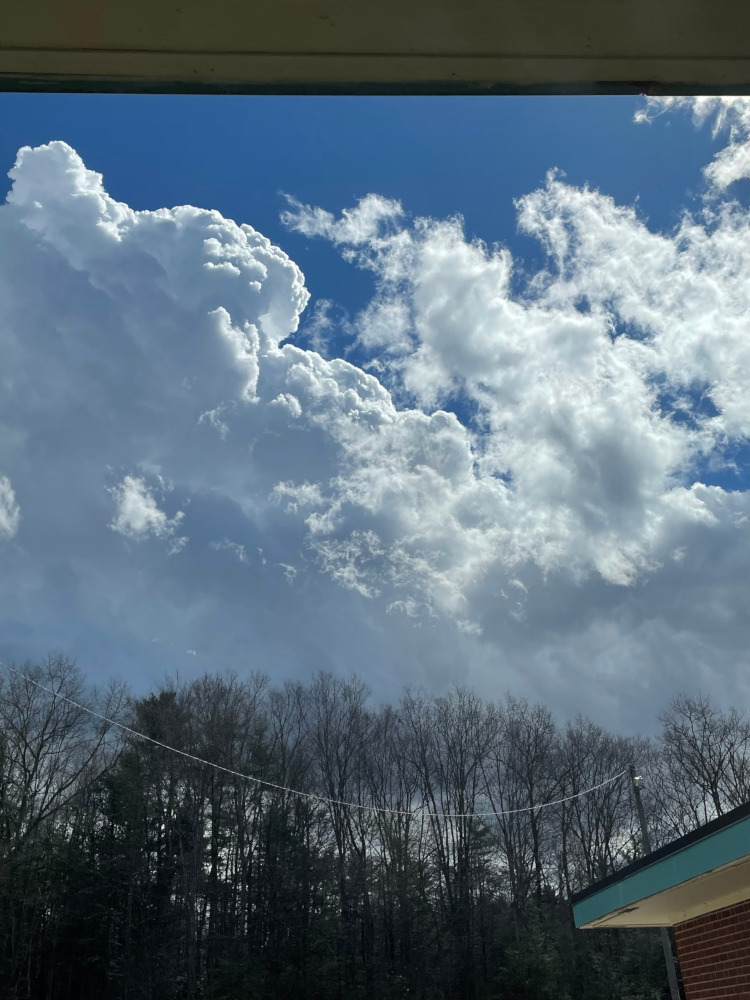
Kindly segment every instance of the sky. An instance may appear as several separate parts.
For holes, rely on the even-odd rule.
[[[324,671],[365,678],[376,702],[397,701],[404,684],[440,695],[461,683],[494,700],[509,692],[548,705],[562,721],[580,711],[606,727],[647,734],[674,695],[707,693],[720,705],[750,706],[748,674],[750,522],[750,284],[750,104],[742,98],[322,98],[0,94],[0,158],[9,174],[0,219],[0,659],[19,662],[63,651],[97,684],[116,677],[141,694],[173,672],[187,679],[207,671],[265,671],[276,685]]]

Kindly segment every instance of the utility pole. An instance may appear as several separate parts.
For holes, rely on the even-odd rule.
[[[681,1000],[676,970],[676,961],[668,928],[661,926],[660,931],[663,950],[667,969],[671,1000]],[[641,829],[644,855],[650,853],[651,849],[645,814],[641,797],[640,783],[642,779],[635,772],[635,767],[630,765],[629,770],[634,792],[636,807]]]

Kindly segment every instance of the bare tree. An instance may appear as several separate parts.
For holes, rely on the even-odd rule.
[[[726,712],[714,707],[706,696],[690,697],[682,695],[674,699],[659,716],[662,727],[659,743],[664,774],[667,779],[663,788],[665,805],[673,816],[675,829],[685,831],[747,801],[750,797],[750,723],[735,707]]]
[[[632,755],[630,742],[612,735],[579,715],[567,728],[560,749],[559,763],[564,782],[562,789],[564,796],[577,796],[559,807],[561,837],[559,862],[567,894],[602,878],[633,857],[631,828],[634,816],[628,783],[623,780],[605,785],[594,794],[580,795],[584,790],[600,784],[629,765]]]
[[[365,708],[370,689],[356,677],[344,680],[319,672],[309,689],[306,708],[306,731],[321,793],[333,801],[328,808],[335,845],[341,926],[338,945],[340,975],[336,987],[339,995],[352,988],[354,980],[354,957],[357,951],[357,917],[361,912],[363,935],[360,947],[367,967],[371,952],[372,924],[369,890],[367,885],[368,843],[371,833],[372,819],[368,812],[339,804],[345,802],[368,805],[365,761],[369,750],[368,743],[371,717]]]
[[[9,929],[11,934],[0,942],[0,951],[10,969],[10,978],[17,982],[24,975],[26,992],[31,993],[31,960],[35,940],[45,919],[50,885],[46,876],[48,843],[56,824],[66,826],[66,809],[115,764],[120,750],[119,730],[87,713],[86,707],[116,719],[121,713],[125,692],[113,685],[102,696],[92,697],[85,692],[83,680],[74,662],[61,655],[52,655],[41,665],[26,663],[19,673],[7,671],[0,675],[0,819],[0,880],[4,884],[2,928]]]
[[[120,747],[120,731],[85,711],[89,708],[111,718],[121,717],[125,698],[123,689],[113,685],[102,695],[92,699],[84,691],[83,679],[74,662],[61,655],[47,657],[43,665],[25,664],[20,673],[7,672],[0,675],[0,725],[3,735],[0,780],[3,833],[2,841],[10,855],[17,855],[30,845],[35,833],[73,798],[84,783],[106,772],[116,760]],[[84,707],[78,708],[65,699],[76,702]]]
[[[548,879],[550,865],[554,852],[555,823],[553,814],[535,808],[540,804],[558,797],[562,786],[561,776],[556,769],[558,754],[558,733],[550,711],[541,705],[531,706],[524,700],[507,696],[499,711],[498,737],[489,755],[485,769],[486,790],[493,808],[498,814],[494,825],[505,859],[510,896],[518,933],[518,920],[532,891],[537,906],[541,903],[543,888]]]
[[[473,905],[476,852],[480,839],[481,823],[471,815],[477,812],[484,788],[482,765],[495,738],[496,716],[494,710],[466,688],[458,688],[447,696],[428,703],[423,697],[406,692],[402,700],[404,720],[410,735],[411,759],[419,779],[422,802],[430,814],[430,827],[440,876],[439,887],[441,907],[450,938],[456,997],[469,998],[475,996],[476,980],[473,958]]]

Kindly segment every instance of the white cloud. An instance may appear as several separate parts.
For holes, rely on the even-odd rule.
[[[337,324],[335,307],[322,304],[306,341],[292,339],[309,296],[297,265],[255,230],[191,206],[140,213],[110,199],[101,181],[64,142],[20,152],[7,205],[0,209],[0,337],[9,389],[0,399],[3,464],[24,502],[24,547],[14,555],[15,582],[1,602],[23,638],[32,632],[28,608],[48,608],[39,640],[58,648],[87,629],[98,655],[116,646],[140,657],[142,636],[168,634],[178,642],[159,644],[243,663],[249,651],[294,670],[357,664],[386,685],[468,679],[492,693],[510,684],[571,707],[579,696],[609,712],[621,701],[651,684],[658,664],[666,686],[720,674],[729,651],[740,662],[744,648],[745,565],[750,553],[747,493],[715,486],[715,474],[739,465],[750,430],[749,217],[736,203],[713,202],[670,235],[651,232],[634,212],[597,191],[575,188],[556,175],[518,202],[519,227],[546,248],[548,265],[518,291],[511,251],[466,239],[460,220],[410,219],[400,204],[372,194],[339,215],[293,203],[285,221],[303,233],[324,238],[375,279],[372,299],[351,324]],[[19,512],[8,479],[0,480],[0,533],[16,532]],[[363,366],[298,346],[313,337],[343,355],[355,345]],[[163,545],[125,546],[112,532],[133,540],[155,539]],[[138,470],[112,486],[112,470]],[[743,144],[737,125],[729,146]]]
[[[291,208],[282,214],[282,220],[293,225],[299,231],[308,236],[323,236],[335,243],[350,246],[369,244],[380,238],[382,227],[389,222],[394,223],[404,215],[403,209],[399,202],[384,198],[376,194],[370,194],[359,201],[357,205],[350,209],[344,209],[339,220],[331,213],[320,208],[303,205],[292,197],[287,197]]]
[[[750,176],[750,99],[742,96],[686,96],[682,97],[649,97],[645,108],[636,114],[636,122],[651,122],[657,115],[681,109],[690,111],[696,126],[701,127],[708,119],[713,119],[713,134],[715,139],[723,132],[729,132],[729,141],[716,155],[712,163],[705,168],[706,179],[721,193],[734,182]]]
[[[185,537],[175,538],[175,534],[184,516],[184,512],[178,511],[171,520],[158,506],[150,490],[142,478],[126,475],[122,482],[109,490],[116,502],[116,514],[110,525],[111,529],[125,537],[140,541],[152,535],[158,538],[170,539],[170,552],[174,553],[180,550],[189,540]]]
[[[240,563],[247,564],[249,561],[244,545],[234,542],[226,538],[221,541],[216,541],[211,543],[210,547],[216,551],[226,551],[231,552]]]
[[[20,521],[20,508],[18,504],[10,481],[6,476],[0,475],[0,538],[8,539],[13,537],[17,532]]]
[[[735,287],[747,246],[734,219],[709,236],[699,224],[685,225],[675,240],[651,234],[629,209],[595,192],[570,188],[552,173],[545,187],[519,202],[519,225],[547,246],[553,268],[519,298],[510,293],[510,253],[466,241],[459,222],[419,220],[388,235],[376,231],[370,245],[356,237],[357,259],[380,278],[375,307],[382,316],[392,300],[396,336],[406,344],[403,318],[408,312],[414,346],[389,366],[390,380],[400,382],[422,410],[395,410],[389,397],[378,397],[377,419],[363,426],[357,395],[345,411],[339,382],[330,383],[337,406],[325,414],[329,433],[337,436],[348,459],[308,523],[316,536],[359,529],[362,514],[377,521],[387,565],[376,564],[385,579],[407,579],[451,613],[465,617],[474,590],[488,577],[533,562],[547,573],[560,572],[580,580],[593,570],[609,583],[628,585],[662,564],[665,542],[682,525],[707,521],[705,505],[692,488],[696,464],[710,454],[718,461],[750,428],[743,323],[750,302]],[[435,407],[458,395],[477,416],[474,431]],[[690,392],[699,378],[710,381],[704,392],[722,412],[713,418],[698,415]],[[353,548],[352,580],[363,587]],[[337,574],[345,580],[340,563],[348,549],[338,545]],[[302,226],[309,226],[310,210],[302,211]],[[690,420],[680,420],[679,405],[685,406]]]
[[[289,482],[279,482],[274,487],[270,496],[271,500],[278,503],[286,500],[286,511],[295,513],[301,509],[323,505],[324,501],[321,487],[317,484],[307,482],[296,484]],[[275,404],[275,400],[270,405]]]

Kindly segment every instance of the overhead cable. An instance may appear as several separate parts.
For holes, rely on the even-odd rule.
[[[420,807],[410,810],[369,805],[330,798],[291,788],[246,774],[204,759],[159,741],[95,711],[57,692],[10,666],[0,662],[6,669],[51,695],[91,715],[136,737],[201,764],[267,788],[285,792],[291,795],[325,804],[346,807],[367,812],[401,816],[455,819],[484,819],[490,817],[498,817],[536,811],[565,803],[589,794],[615,782],[628,774],[628,768],[597,784],[574,794],[550,801],[508,810],[467,813],[433,812]]]

